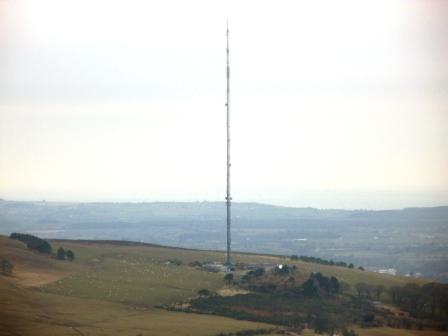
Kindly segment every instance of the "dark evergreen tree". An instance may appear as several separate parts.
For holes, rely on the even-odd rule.
[[[309,279],[302,284],[303,294],[310,297],[316,296],[318,293],[318,289],[317,284],[316,284],[314,279],[310,277]]]
[[[13,239],[21,241],[27,245],[27,248],[37,251],[41,253],[51,254],[52,250],[52,248],[50,244],[46,241],[35,236],[27,234],[16,233],[12,233],[10,236],[11,239]]]
[[[335,277],[331,277],[330,279],[331,291],[334,293],[339,293],[340,291],[340,285],[338,279]]]
[[[67,260],[72,261],[75,259],[75,255],[74,254],[71,250],[67,250],[66,252],[66,256]]]
[[[234,277],[235,276],[231,273],[229,273],[224,276],[224,280],[225,280],[227,284],[229,284],[233,281]]]
[[[330,322],[327,316],[323,314],[319,314],[314,322],[314,329],[316,333],[320,334],[329,332],[331,328],[330,326]]]
[[[60,247],[57,252],[56,259],[61,260],[65,260],[66,254],[65,250],[61,247]]]
[[[211,294],[209,290],[207,289],[203,289],[205,288],[201,289],[198,291],[198,295],[203,296],[209,296]]]
[[[46,241],[38,238],[36,237],[38,239],[32,240],[31,240],[27,243],[27,247],[30,249],[35,250],[41,253],[50,254],[51,254],[52,250],[52,248],[50,244]]]

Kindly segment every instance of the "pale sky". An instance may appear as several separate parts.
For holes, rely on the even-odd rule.
[[[200,1],[0,0],[0,198],[22,200],[75,201],[223,201],[225,194],[225,25],[229,18],[231,41],[232,185],[233,200],[330,208],[392,208],[448,205],[448,0],[266,1]]]

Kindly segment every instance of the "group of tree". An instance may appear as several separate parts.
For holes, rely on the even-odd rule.
[[[70,250],[64,250],[64,248],[60,247],[57,252],[56,257],[56,259],[61,260],[67,260],[72,261],[76,258],[75,257],[74,253]]]
[[[190,306],[178,308],[179,311],[227,316],[235,319],[248,320],[284,326],[298,333],[304,328],[314,329],[318,333],[323,333],[331,335],[338,334],[346,336],[356,336],[354,332],[344,327],[351,326],[364,320],[364,316],[373,311],[373,306],[366,300],[359,300],[351,296],[337,295],[326,295],[326,293],[338,292],[338,279],[325,277],[321,274],[316,273],[309,277],[314,281],[313,286],[317,287],[322,296],[316,297],[307,297],[301,294],[300,287],[295,286],[298,291],[272,286],[272,291],[267,290],[272,283],[258,283],[256,288],[248,294],[231,296],[209,295],[206,290],[200,290],[199,296],[190,301]],[[266,280],[273,279],[272,274],[265,274]],[[283,281],[280,277],[276,281]],[[312,293],[317,296],[317,291]]]
[[[421,286],[412,283],[401,286],[392,286],[389,290],[389,295],[392,302],[401,308],[410,312],[414,317],[427,317],[425,316],[448,318],[448,285],[439,283],[428,283]]]
[[[272,274],[282,277],[277,279],[271,277],[263,271],[251,271],[241,278],[241,284],[243,287],[255,292],[264,293],[269,293],[286,294],[295,297],[303,295],[307,297],[325,297],[343,292],[343,285],[335,276],[327,277],[320,273],[311,273],[308,279],[301,284],[296,282],[294,276],[284,277],[285,275],[292,274],[295,270],[294,268],[285,265],[282,267],[273,268]]]
[[[3,259],[1,262],[1,273],[4,275],[8,276],[12,275],[14,266],[9,260]]]
[[[250,282],[254,279],[261,278],[265,273],[265,269],[260,267],[254,270],[251,270],[249,271],[241,277],[241,281],[242,283],[246,283]]]
[[[215,336],[253,336],[260,335],[285,334],[287,333],[283,330],[275,328],[270,328],[272,329],[261,329],[241,330],[239,331],[226,333],[222,332],[219,333]]]
[[[380,300],[381,296],[385,290],[385,287],[382,285],[375,285],[367,284],[362,282],[357,284],[356,283],[355,288],[359,298],[360,297],[371,299],[375,299]]]
[[[310,277],[301,285],[302,289],[305,296],[311,297],[328,295],[335,294],[339,293],[341,290],[341,286],[339,280],[335,277],[327,277],[323,275],[319,272],[315,273],[311,273]]]
[[[52,246],[45,240],[29,234],[16,233],[12,233],[9,238],[13,239],[18,240],[26,244],[29,249],[39,252],[39,253],[50,254],[52,253]]]
[[[357,333],[351,329],[346,328],[343,324],[342,327],[340,321],[336,321],[334,316],[332,317],[324,313],[322,313],[317,315],[314,319],[310,319],[309,324],[313,327],[315,334],[323,334],[336,335],[340,334],[336,331],[339,331],[342,336],[357,336]]]
[[[291,266],[285,265],[276,265],[271,271],[267,272],[264,268],[260,267],[245,273],[240,279],[239,284],[243,287],[250,290],[266,293],[271,293],[277,291],[285,291],[295,286],[295,279],[293,274],[297,269],[295,265]]]
[[[278,265],[274,267],[273,272],[273,273],[277,275],[284,276],[288,275],[296,271],[296,267],[294,264],[292,267],[287,265]]]
[[[345,262],[341,261],[326,260],[321,258],[309,256],[301,256],[293,255],[289,257],[292,260],[300,260],[304,262],[310,263],[323,264],[321,265],[335,266],[344,267],[352,269],[356,266],[352,263],[349,264]],[[357,268],[360,270],[364,270],[364,269],[361,265]]]
[[[40,253],[49,254],[51,255],[53,250],[51,244],[45,240],[30,234],[16,233],[11,233],[10,236],[11,239],[18,240],[26,244],[27,248],[36,251]],[[75,258],[75,254],[70,250],[65,251],[62,247],[58,249],[55,257],[59,260],[66,260],[73,261]]]
[[[203,288],[199,290],[198,291],[198,295],[202,297],[206,297],[211,295],[212,293],[211,294],[210,290]]]

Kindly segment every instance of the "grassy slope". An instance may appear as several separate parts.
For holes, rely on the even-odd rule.
[[[5,256],[15,263],[17,274],[12,283],[9,279],[2,279],[0,283],[1,293],[0,298],[2,307],[9,307],[2,311],[3,316],[1,320],[21,328],[21,334],[45,335],[50,331],[58,335],[82,333],[92,335],[135,334],[188,335],[213,335],[220,331],[231,331],[258,328],[261,324],[233,320],[221,317],[169,312],[150,308],[156,304],[167,303],[183,300],[195,294],[199,288],[217,289],[223,286],[222,274],[203,272],[187,266],[188,262],[212,260],[223,261],[225,256],[221,252],[199,251],[137,245],[126,246],[108,243],[93,243],[70,241],[55,241],[51,243],[56,250],[60,246],[73,250],[77,257],[76,262],[59,261],[28,251],[23,244],[0,236],[0,257]],[[402,285],[411,279],[335,267],[297,262],[293,262],[303,272],[319,271],[327,275],[334,275],[353,285],[359,281],[387,285]],[[280,257],[245,254],[235,254],[235,262],[273,262],[293,264],[288,259]],[[166,265],[167,259],[176,259],[183,262],[182,266]],[[39,285],[38,290],[24,289],[16,283],[27,285]],[[132,303],[134,305],[124,305],[117,302]]]
[[[195,282],[197,277],[187,283],[179,293],[175,289],[171,295],[170,289],[173,283],[183,276],[182,272],[164,273],[171,278],[168,282],[157,274],[164,266],[149,260],[164,260],[162,251],[153,255],[148,251],[122,249],[115,246],[67,244],[53,244],[54,249],[60,246],[74,249],[80,260],[75,262],[59,261],[46,256],[34,253],[26,249],[23,243],[0,236],[0,259],[6,258],[15,264],[14,277],[0,276],[0,335],[162,335],[213,335],[222,331],[228,332],[246,329],[269,328],[269,325],[244,321],[239,321],[217,316],[189,314],[170,312],[154,308],[120,304],[103,300],[86,299],[90,294],[93,298],[100,297],[85,279],[98,275],[98,282],[108,284],[113,283],[115,277],[129,273],[133,283],[129,286],[125,281],[117,283],[126,292],[135,287],[139,290],[128,296],[134,301],[148,284],[146,280],[152,281],[152,286],[157,287],[148,303],[155,303],[169,301],[191,295],[195,288],[204,285],[203,281],[214,281],[216,287],[221,285],[221,277],[216,281],[216,274],[200,272],[206,276]],[[139,270],[128,266],[123,269],[123,258],[137,258],[137,256],[144,259],[146,267],[154,265],[153,276],[143,279],[139,286],[136,282],[141,275]],[[72,292],[71,296],[48,293],[46,287],[53,288],[51,282],[55,280],[58,284],[63,283],[65,289],[71,290],[73,283],[78,283],[79,293]],[[118,301],[127,301],[120,297],[111,299]],[[102,260],[101,265],[91,259]],[[77,293],[81,297],[73,297]],[[74,282],[73,279],[82,279]]]
[[[17,283],[27,286],[36,286],[57,280],[66,276],[80,272],[86,269],[79,263],[71,265],[66,263],[62,263],[48,256],[32,252],[26,249],[24,244],[19,241],[10,239],[0,235],[0,257],[11,261],[14,265],[14,278]]]
[[[163,249],[122,246],[100,245],[90,244],[86,245],[63,243],[63,246],[72,249],[77,257],[77,263],[86,267],[89,271],[75,274],[43,287],[45,291],[53,293],[86,298],[92,298],[120,302],[146,304],[150,306],[173,303],[195,295],[200,288],[207,288],[215,290],[223,285],[222,275],[200,271],[185,265],[178,266],[165,264],[170,259],[179,259],[176,252],[171,252],[167,249]],[[183,258],[184,263],[190,258]]]
[[[410,278],[401,276],[395,276],[367,271],[363,271],[356,269],[351,269],[340,267],[322,265],[310,263],[306,263],[298,261],[293,263],[301,270],[307,272],[320,272],[328,276],[334,276],[348,283],[353,286],[357,283],[362,282],[374,285],[383,285],[387,287],[393,286],[395,285],[402,286],[410,282],[416,283],[420,285],[429,282],[425,279]],[[288,262],[288,264],[292,264],[292,262]]]
[[[106,243],[63,241],[56,241],[51,243],[56,248],[60,246],[73,250],[77,257],[76,265],[86,270],[66,277],[43,287],[45,291],[52,293],[78,297],[99,299],[120,302],[142,304],[150,306],[162,304],[170,304],[194,296],[199,289],[204,288],[216,290],[223,286],[222,274],[201,271],[189,266],[188,262],[213,260],[224,261],[225,254],[218,252],[178,249],[153,246],[137,245],[120,245],[120,243]],[[403,285],[412,280],[408,278],[386,275],[353,269],[307,263],[299,261],[293,262],[283,257],[268,256],[249,254],[234,254],[235,262],[282,263],[295,264],[302,274],[319,271],[326,275],[335,276],[351,285],[353,290],[356,283],[363,282],[388,286],[397,285]],[[178,266],[165,264],[169,259],[175,259],[181,261],[184,265]],[[424,284],[425,280],[411,279]]]
[[[270,327],[265,324],[234,320],[216,316],[176,313],[157,309],[143,309],[125,305],[103,301],[82,299],[44,293],[33,290],[26,290],[14,284],[8,279],[1,277],[0,282],[0,335],[82,335],[165,335],[169,336],[186,335],[213,335],[221,331],[229,332],[245,329],[252,329]]]

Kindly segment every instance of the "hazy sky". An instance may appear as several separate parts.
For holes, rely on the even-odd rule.
[[[231,31],[232,167],[233,197],[235,201],[253,201],[286,205],[345,208],[389,208],[448,204],[448,0],[304,1],[197,1],[0,0],[0,197],[7,199],[103,201],[225,200],[225,24],[228,17]]]

